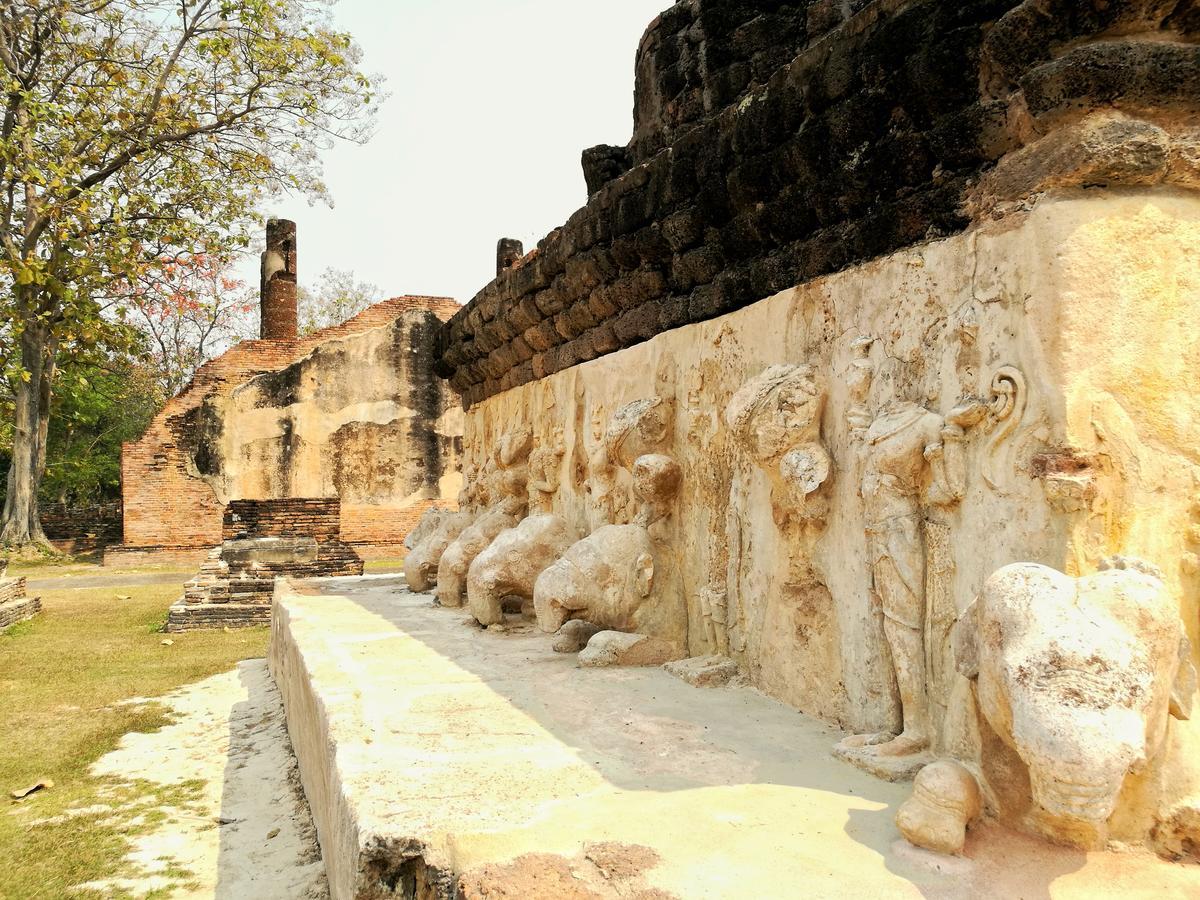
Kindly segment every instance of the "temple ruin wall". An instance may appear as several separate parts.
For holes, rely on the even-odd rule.
[[[192,383],[167,404],[140,439],[123,447],[124,544],[107,552],[106,557],[132,563],[167,559],[196,562],[221,541],[222,509],[232,499],[344,496],[343,527],[346,541],[392,553],[431,502],[444,500],[452,506],[457,487],[451,474],[457,469],[456,404],[448,389],[429,376],[436,330],[459,306],[445,298],[402,297],[378,303],[347,322],[294,341],[244,341],[200,369]],[[398,464],[419,461],[418,477],[396,478]],[[239,407],[234,397],[255,397],[252,407]],[[251,429],[246,443],[237,440],[245,427]]]
[[[866,358],[874,372],[868,409],[906,400],[944,416],[964,398],[992,402],[996,373],[1017,372],[1014,415],[966,438],[965,494],[956,508],[926,512],[921,524],[926,552],[927,654],[938,750],[977,758],[968,681],[956,673],[948,639],[951,626],[993,572],[1011,562],[1032,561],[1082,575],[1112,553],[1139,556],[1160,566],[1179,604],[1194,647],[1200,647],[1200,583],[1185,564],[1200,488],[1200,391],[1177,388],[1200,385],[1200,334],[1190,317],[1200,299],[1200,199],[1178,191],[1152,190],[1090,196],[1084,192],[1039,203],[1030,211],[798,286],[721,318],[664,333],[636,346],[476,403],[466,416],[464,465],[479,472],[503,434],[528,428],[538,443],[566,450],[553,508],[583,536],[612,519],[628,522],[628,471],[602,490],[590,461],[601,456],[605,428],[618,407],[648,397],[662,398],[675,412],[667,451],[683,469],[682,486],[672,520],[672,575],[687,603],[688,654],[716,654],[702,597],[713,586],[726,595],[729,652],[758,687],[795,707],[857,732],[897,730],[899,710],[868,556],[860,442],[850,432],[855,400],[849,390],[861,338],[874,339]],[[825,517],[801,528],[780,524],[768,474],[738,449],[722,416],[743,383],[780,362],[812,367],[827,391],[819,437],[832,459]],[[1175,739],[1200,751],[1195,727],[1177,721]]]

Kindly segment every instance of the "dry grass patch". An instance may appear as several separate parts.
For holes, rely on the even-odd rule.
[[[265,655],[268,629],[171,635],[172,645],[164,647],[159,631],[169,605],[182,591],[180,585],[122,586],[42,592],[44,611],[36,620],[14,626],[0,635],[0,720],[6,733],[0,744],[0,789],[5,799],[0,821],[0,897],[12,899],[68,897],[76,884],[117,874],[127,847],[126,835],[145,827],[165,798],[130,771],[128,782],[118,783],[90,777],[87,767],[115,747],[124,733],[154,731],[168,721],[162,708],[152,703],[127,703],[131,698],[153,698],[230,668],[238,661]],[[18,803],[9,801],[9,792],[48,778],[55,786]],[[80,815],[71,811],[97,807]]]

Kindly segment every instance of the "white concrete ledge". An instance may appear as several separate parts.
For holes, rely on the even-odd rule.
[[[504,896],[535,900],[575,897],[710,898],[1056,896],[1200,896],[1200,869],[1163,863],[1147,853],[1091,854],[1055,848],[989,825],[971,831],[965,860],[916,852],[900,838],[892,820],[909,787],[878,781],[829,756],[839,732],[746,688],[693,688],[659,669],[581,670],[573,657],[552,653],[551,638],[519,628],[502,635],[466,626],[462,611],[433,608],[429,596],[408,594],[399,578],[323,580],[308,596],[283,587],[275,597],[270,666],[283,697],[290,732],[336,900]]]

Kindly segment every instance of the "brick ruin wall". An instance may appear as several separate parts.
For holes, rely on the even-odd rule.
[[[253,500],[234,500],[225,508],[222,524],[222,540],[232,540],[244,537],[280,537],[309,536],[320,542],[339,539],[341,535],[340,502],[333,499],[290,498],[292,499],[263,501]]]
[[[26,578],[0,579],[0,630],[29,619],[40,613],[42,607],[40,598],[26,596]]]
[[[961,232],[974,221],[1050,187],[1099,183],[1154,184],[1197,180],[1196,136],[1176,110],[1200,96],[1200,11],[1194,3],[1169,0],[1117,3],[1100,0],[820,0],[790,3],[683,0],[659,16],[638,51],[634,136],[628,147],[598,147],[584,154],[590,201],[520,262],[502,273],[451,319],[443,334],[439,374],[449,379],[468,405],[691,323],[713,319],[790,287],[922,241]]]
[[[75,507],[58,504],[45,504],[40,507],[40,515],[43,528],[49,540],[60,552],[72,554],[92,553],[122,541],[123,532],[121,503],[117,502],[83,507]]]
[[[199,471],[205,463],[198,424],[204,407],[219,403],[251,379],[276,373],[295,364],[327,344],[391,324],[406,314],[430,313],[440,323],[460,307],[450,298],[400,297],[377,304],[344,323],[295,341],[244,341],[202,367],[188,387],[166,405],[140,440],[124,446],[122,462],[123,520],[123,546],[109,551],[105,558],[131,564],[153,561],[198,562],[206,551],[220,542],[223,502]],[[359,514],[356,506],[348,503],[344,518],[348,539],[363,544],[396,544],[408,533],[399,531],[411,517],[407,508],[398,516]],[[416,503],[422,510],[429,503]]]
[[[337,498],[288,498],[282,499],[232,501],[223,512],[222,542],[236,541],[243,538],[311,538],[316,541],[318,553],[315,561],[300,567],[259,562],[260,569],[273,575],[294,575],[300,577],[312,577],[362,574],[362,562],[349,545],[342,540],[341,505]]]
[[[0,579],[0,604],[5,604],[26,597],[26,580],[23,576],[19,578],[12,578]]]

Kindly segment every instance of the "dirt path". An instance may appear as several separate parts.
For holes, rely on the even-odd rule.
[[[86,886],[100,890],[124,889],[139,897],[156,890],[169,890],[167,896],[227,900],[325,900],[328,896],[323,865],[287,735],[280,697],[262,659],[241,663],[235,670],[183,688],[162,699],[178,720],[155,734],[126,734],[117,750],[100,759],[91,770],[100,777],[143,778],[163,787],[181,787],[179,805],[162,808],[165,817],[150,833],[134,836],[127,877]]]
[[[27,590],[55,590],[86,589],[111,586],[137,586],[182,583],[192,577],[195,572],[183,572],[122,573],[118,570],[111,573],[99,575],[87,574],[74,576],[68,575],[53,577],[27,578]]]

